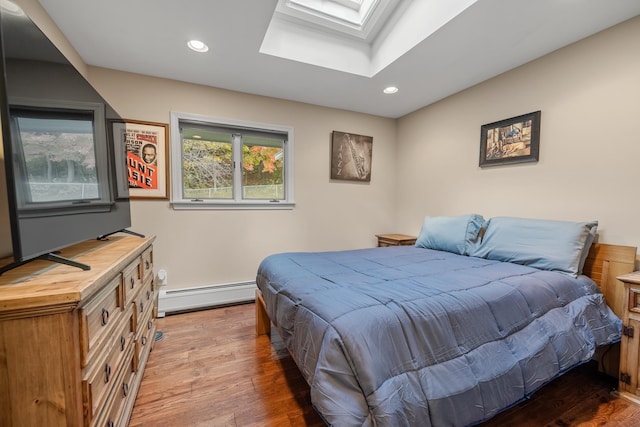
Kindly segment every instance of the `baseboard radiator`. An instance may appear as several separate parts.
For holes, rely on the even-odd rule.
[[[210,285],[198,287],[168,290],[166,291],[160,290],[159,294],[158,309],[158,317],[163,317],[167,314],[195,310],[224,305],[247,302],[255,300],[255,294],[256,286],[255,282],[240,282],[236,283],[219,285]]]

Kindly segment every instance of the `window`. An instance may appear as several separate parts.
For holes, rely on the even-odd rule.
[[[171,113],[171,126],[174,131],[171,136],[172,158],[172,204],[175,209],[291,209],[293,205],[292,159],[293,129],[288,127],[224,120],[182,113]]]

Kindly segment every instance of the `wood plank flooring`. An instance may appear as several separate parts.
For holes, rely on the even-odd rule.
[[[324,423],[311,407],[308,387],[276,333],[272,332],[272,338],[255,336],[254,303],[168,316],[157,321],[158,329],[164,331],[164,339],[156,342],[147,365],[130,422],[130,427],[195,427],[300,426],[322,427]],[[530,399],[484,423],[481,427],[537,427],[541,426],[572,427],[602,426],[615,427],[640,426],[640,407],[614,397],[610,393],[614,384],[607,378],[601,376],[587,365],[576,369],[541,389]]]

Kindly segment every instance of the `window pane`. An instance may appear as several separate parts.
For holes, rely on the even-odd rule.
[[[285,200],[283,180],[284,154],[284,140],[251,136],[243,136],[242,155],[242,189],[243,199]]]
[[[183,198],[188,199],[233,199],[233,165],[231,135],[219,132],[206,132],[199,129],[186,128],[181,129],[183,137],[182,142],[183,168]]]
[[[88,200],[100,198],[97,178],[93,123],[92,115],[80,113],[74,118],[70,112],[64,117],[56,118],[46,112],[41,112],[28,117],[15,117],[20,136],[21,150],[24,161],[30,194],[29,203],[49,202],[73,200]]]
[[[180,131],[171,133],[171,165],[172,181],[171,204],[174,209],[291,209],[294,207],[292,174],[293,164],[293,128],[276,125],[244,122],[171,112],[171,127]]]

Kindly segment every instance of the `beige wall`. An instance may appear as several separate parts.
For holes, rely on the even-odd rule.
[[[254,280],[258,264],[266,255],[276,252],[346,249],[376,246],[375,234],[394,231],[395,217],[394,195],[396,187],[395,174],[395,120],[325,108],[156,78],[90,67],[89,77],[93,85],[124,118],[169,123],[171,111],[191,113],[238,120],[290,126],[294,127],[294,171],[296,207],[292,210],[173,211],[167,201],[132,201],[132,230],[157,237],[155,266],[167,270],[169,279],[168,289]],[[333,129],[373,136],[372,178],[369,184],[330,180],[330,138]]]
[[[398,121],[398,231],[417,234],[424,215],[445,215],[475,212],[486,216],[515,216],[575,220],[599,220],[600,242],[640,246],[640,165],[640,17],[631,20],[448,98],[404,117]],[[478,166],[481,125],[537,110],[542,110],[539,163],[483,168]],[[468,64],[469,72],[473,72],[473,64]]]

